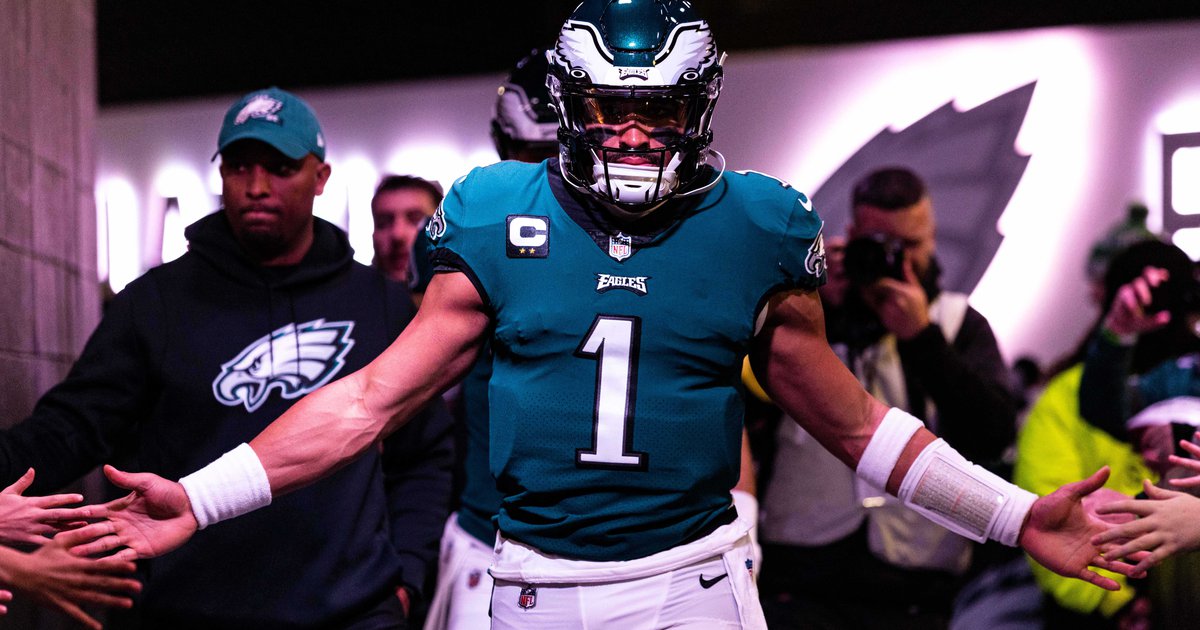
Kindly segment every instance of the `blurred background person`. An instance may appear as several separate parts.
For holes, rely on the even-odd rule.
[[[1101,326],[1091,337],[1081,381],[1080,410],[1090,423],[1120,439],[1128,439],[1126,423],[1129,418],[1149,405],[1178,396],[1200,396],[1200,339],[1197,335],[1200,318],[1200,283],[1196,276],[1196,264],[1178,247],[1155,241],[1134,244],[1128,250],[1140,252],[1132,264],[1142,267],[1121,270],[1129,278],[1106,302],[1107,310]]]
[[[1179,445],[1192,439],[1200,419],[1200,359],[1200,340],[1196,336],[1200,313],[1200,284],[1197,280],[1195,263],[1179,248],[1152,240],[1131,246],[1129,250],[1143,252],[1125,272],[1135,276],[1109,297],[1107,313],[1098,332],[1092,338],[1084,365],[1079,393],[1081,413],[1088,422],[1119,440],[1129,443],[1160,478],[1159,487],[1178,490],[1167,481],[1195,474],[1171,462],[1170,456],[1190,457]],[[1150,571],[1143,588],[1149,603],[1149,616],[1155,628],[1189,628],[1200,613],[1200,565],[1193,555],[1170,557]]]
[[[1073,355],[1074,364],[1050,378],[1042,395],[1035,403],[1019,435],[1014,480],[1024,488],[1037,492],[1094,464],[1110,466],[1111,473],[1103,491],[1135,496],[1141,489],[1143,479],[1157,480],[1158,475],[1142,456],[1136,445],[1127,442],[1123,420],[1120,439],[1087,420],[1081,412],[1081,382],[1084,372],[1085,342]],[[1119,576],[1114,577],[1125,585],[1119,592],[1106,591],[1087,584],[1075,584],[1062,580],[1031,561],[1035,577],[1046,595],[1044,605],[1045,624],[1048,629],[1085,627],[1118,628],[1148,623],[1150,611],[1149,599],[1143,587]],[[1155,239],[1135,242],[1113,257],[1104,276],[1105,289],[1102,304],[1112,305],[1123,286],[1140,277],[1147,266],[1167,266],[1185,275],[1189,274],[1193,263],[1178,248]],[[1128,349],[1132,373],[1142,373],[1186,348],[1179,343],[1181,331],[1160,331],[1137,338],[1136,344]],[[1111,312],[1107,308],[1092,330],[1101,331],[1103,322],[1111,321]]]
[[[442,200],[443,191],[439,183],[409,175],[385,175],[376,188],[371,203],[373,226],[372,240],[374,248],[373,265],[385,273],[390,279],[410,285],[417,276],[416,267],[419,263],[413,251],[418,242],[418,234]]]

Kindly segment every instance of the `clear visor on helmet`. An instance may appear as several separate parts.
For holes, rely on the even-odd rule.
[[[571,111],[571,124],[593,150],[603,155],[602,161],[610,161],[662,165],[669,161],[677,146],[694,126],[696,115],[696,100],[693,95],[673,94],[626,90],[607,92],[593,90],[587,92],[564,95],[564,102]]]
[[[690,98],[662,96],[650,97],[640,97],[597,95],[597,96],[577,96],[575,124],[583,127],[579,130],[591,135],[605,136],[619,134],[620,130],[635,124],[650,134],[664,139],[673,140],[683,136],[688,125],[691,103]]]

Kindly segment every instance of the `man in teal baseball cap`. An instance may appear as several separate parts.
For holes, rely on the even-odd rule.
[[[325,140],[319,123],[311,107],[298,97],[276,86],[247,94],[232,105],[226,113],[218,138],[218,155],[237,140],[254,139],[267,143],[290,158],[300,159],[310,152],[320,161],[325,161]]]
[[[313,110],[303,100],[281,89],[273,87],[247,94],[232,105],[226,113],[218,138],[224,212],[236,240],[244,253],[263,266],[288,266],[298,264],[314,242],[313,206],[316,195],[321,195],[332,169],[325,161],[325,141]]]
[[[314,197],[322,191],[330,174],[319,124],[310,107],[295,96],[273,87],[240,97],[228,111],[218,137],[223,208],[187,226],[188,252],[154,268],[116,294],[67,378],[47,393],[25,420],[0,433],[0,489],[35,468],[33,487],[40,495],[66,485],[118,452],[143,470],[176,479],[252,436],[316,388],[372,361],[398,337],[415,312],[407,287],[354,260],[348,236],[336,226],[313,215]],[[453,463],[453,426],[443,407],[434,405],[400,433],[357,456],[331,483],[290,494],[255,520],[206,531],[200,544],[163,559],[139,562],[137,577],[144,585],[131,608],[111,610],[106,627],[244,630],[319,628],[378,630],[405,628],[408,605],[420,605],[427,574],[435,568],[438,542],[449,509]]]

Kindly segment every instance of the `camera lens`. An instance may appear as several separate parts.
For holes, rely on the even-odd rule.
[[[868,286],[885,277],[898,279],[903,278],[903,264],[904,256],[902,243],[882,235],[858,237],[852,240],[846,245],[844,257],[844,266],[847,279],[853,284],[860,286]]]

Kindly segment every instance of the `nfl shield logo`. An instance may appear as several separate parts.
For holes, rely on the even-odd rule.
[[[536,605],[537,593],[537,589],[534,587],[526,587],[521,590],[519,597],[518,604],[522,609],[531,609]]]
[[[632,238],[619,232],[616,236],[610,236],[608,254],[617,261],[622,261],[630,256],[632,252]]]
[[[469,573],[468,578],[468,588],[472,589],[476,588],[479,584],[481,580],[481,571],[477,570],[474,570]]]

